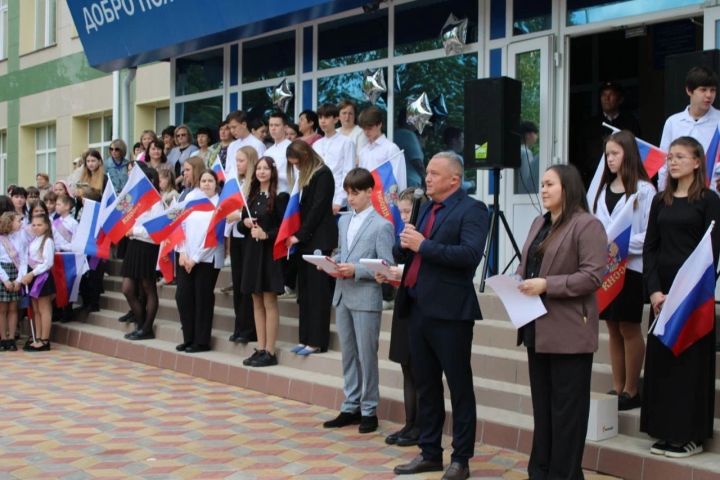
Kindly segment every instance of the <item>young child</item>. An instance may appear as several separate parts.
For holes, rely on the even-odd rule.
[[[158,169],[159,183],[159,188],[162,198],[163,203],[166,208],[170,206],[174,200],[176,200],[179,196],[179,192],[175,189],[176,178],[172,169]]]
[[[49,218],[54,219],[55,215],[55,210],[57,198],[57,194],[52,191],[48,191],[45,195],[43,200],[47,209]]]
[[[5,212],[0,217],[0,341],[0,351],[16,351],[15,337],[18,319],[17,303],[19,296],[22,274],[27,268],[27,262],[26,243],[21,229],[22,225],[21,216],[13,212]]]
[[[21,282],[29,290],[31,299],[34,318],[36,340],[25,347],[25,351],[45,351],[50,350],[50,333],[52,321],[52,299],[56,291],[54,281],[50,271],[54,262],[54,246],[52,229],[49,217],[42,215],[37,215],[32,218],[31,224],[35,238],[30,244],[28,250],[28,273],[22,277]]]
[[[335,428],[359,423],[359,433],[371,433],[379,427],[376,412],[379,399],[378,349],[382,304],[381,286],[375,282],[373,273],[358,261],[364,258],[378,258],[392,264],[393,258],[392,253],[395,237],[393,225],[378,214],[372,206],[372,192],[375,182],[370,172],[363,168],[353,168],[346,177],[342,185],[347,194],[347,201],[354,214],[341,216],[339,223],[339,253],[334,257],[338,267],[338,273],[333,301],[336,311],[336,324],[341,346],[345,397],[340,413],[336,418],[322,424],[326,428]]]
[[[73,198],[67,195],[62,195],[58,197],[56,204],[55,212],[59,215],[57,219],[53,220],[52,224],[53,228],[53,237],[56,251],[66,252],[71,250],[72,239],[78,227],[78,222],[71,216],[71,212],[75,206],[75,202]]]

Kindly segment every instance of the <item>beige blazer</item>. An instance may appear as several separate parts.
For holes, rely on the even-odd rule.
[[[596,352],[598,345],[598,326],[599,318],[595,293],[601,285],[607,263],[607,239],[605,230],[601,222],[594,216],[585,212],[574,214],[555,234],[545,250],[538,277],[547,280],[547,290],[542,299],[548,312],[535,321],[536,334],[535,347],[537,353],[587,353]],[[533,222],[522,252],[523,259],[516,272],[524,278],[528,249],[544,223],[544,216],[539,216]],[[518,345],[522,342],[518,335]]]

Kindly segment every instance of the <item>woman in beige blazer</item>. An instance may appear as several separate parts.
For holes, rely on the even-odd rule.
[[[590,384],[593,354],[598,347],[598,315],[595,293],[601,284],[607,262],[607,237],[602,223],[589,213],[583,184],[577,169],[571,165],[553,165],[544,173],[541,185],[542,202],[547,213],[535,219],[523,248],[522,261],[516,272],[524,279],[518,288],[527,295],[540,295],[548,313],[518,331],[518,343],[527,346],[530,382],[534,416],[533,444],[528,469],[530,479],[582,479],[582,460],[589,412]]]

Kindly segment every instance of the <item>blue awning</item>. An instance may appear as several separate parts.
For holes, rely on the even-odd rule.
[[[258,0],[254,1],[238,0],[67,0],[74,21],[90,65],[106,72],[164,59],[275,30],[361,6],[369,0]]]

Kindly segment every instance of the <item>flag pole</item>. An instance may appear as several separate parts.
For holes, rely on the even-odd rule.
[[[605,122],[603,122],[602,125],[603,126],[611,130],[612,130],[613,133],[616,133],[620,131],[621,130]]]

